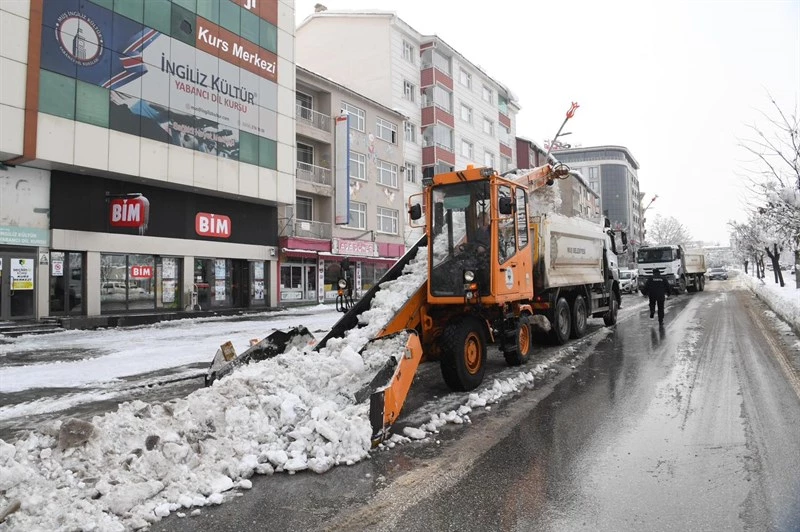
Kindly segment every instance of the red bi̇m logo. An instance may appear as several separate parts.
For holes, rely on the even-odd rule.
[[[131,198],[118,198],[110,201],[110,211],[109,213],[110,225],[114,227],[146,228],[148,222],[149,208],[149,201],[143,196]]]
[[[132,265],[131,268],[131,278],[138,279],[149,279],[153,277],[153,267],[148,265]]]
[[[201,236],[220,238],[228,238],[231,236],[232,226],[230,218],[224,215],[213,214],[200,212],[196,214],[195,227],[196,233]]]

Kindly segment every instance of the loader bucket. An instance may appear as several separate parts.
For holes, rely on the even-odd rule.
[[[314,342],[315,338],[303,325],[286,330],[277,330],[262,340],[250,346],[245,352],[237,356],[231,343],[227,342],[218,349],[205,377],[205,385],[210,386],[215,381],[229,374],[239,367],[250,363],[265,360],[283,353],[293,347],[304,347]]]
[[[396,421],[399,416],[422,356],[422,346],[416,331],[411,329],[402,331],[373,340],[362,349],[362,353],[374,344],[402,335],[406,338],[401,351],[391,355],[383,366],[369,384],[356,393],[355,398],[357,403],[363,403],[368,399],[370,403],[369,417],[372,429],[372,445],[375,446],[388,437],[391,425]]]

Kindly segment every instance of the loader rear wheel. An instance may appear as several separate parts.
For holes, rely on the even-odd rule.
[[[569,305],[566,299],[562,297],[559,297],[555,305],[554,314],[552,336],[554,342],[558,345],[563,345],[569,340],[571,331],[571,314]]]
[[[528,315],[524,315],[519,318],[514,334],[514,340],[512,345],[508,350],[504,351],[504,356],[506,361],[509,366],[518,366],[526,363],[531,356],[532,348],[532,333],[530,325],[530,319]]]
[[[444,381],[452,389],[456,391],[469,391],[480,385],[484,377],[486,366],[486,354],[487,350],[484,326],[475,318],[469,317],[447,327],[442,334],[441,341],[441,369]]]
[[[573,303],[572,315],[571,334],[571,338],[581,338],[585,334],[587,327],[587,312],[585,299],[581,296],[577,295]]]

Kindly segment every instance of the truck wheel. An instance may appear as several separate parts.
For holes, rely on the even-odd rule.
[[[685,276],[681,276],[679,280],[678,287],[678,293],[685,293],[687,289],[687,285]]]
[[[552,335],[553,341],[558,345],[562,345],[569,341],[571,329],[571,314],[569,305],[566,299],[561,296],[556,302],[554,315]]]
[[[587,326],[587,312],[585,299],[579,295],[574,300],[572,312],[571,337],[574,338],[581,338],[585,334]]]
[[[612,292],[610,295],[609,310],[604,314],[603,319],[606,326],[611,326],[617,323],[618,303],[615,294]]]
[[[457,323],[449,325],[442,334],[441,341],[441,369],[444,381],[452,389],[456,391],[469,391],[481,384],[485,373],[486,365],[486,354],[487,350],[484,327],[476,318],[468,317]]]
[[[699,279],[699,291],[704,291],[705,280],[703,275]]]
[[[518,319],[516,329],[514,332],[514,339],[512,344],[508,349],[504,351],[504,356],[506,361],[509,366],[518,366],[527,362],[531,355],[532,349],[532,337],[529,316],[523,315]]]

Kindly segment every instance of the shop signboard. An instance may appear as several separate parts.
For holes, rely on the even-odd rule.
[[[149,265],[131,265],[131,272],[130,276],[134,279],[151,279],[153,276],[153,267]]]
[[[202,212],[197,212],[195,219],[195,231],[199,236],[203,236],[219,238],[228,238],[231,236],[232,226],[231,220],[228,216]]]
[[[109,224],[114,227],[137,228],[143,233],[147,226],[149,217],[149,200],[141,195],[132,197],[116,198],[109,200]]]
[[[0,244],[45,247],[49,245],[50,235],[50,183],[49,172],[38,169],[18,166],[0,169]]]
[[[226,158],[239,159],[240,131],[274,140],[277,136],[277,54],[173,4],[170,8],[170,36],[91,2],[69,2],[62,0],[44,0],[41,68],[105,88],[109,104],[108,121],[111,129],[168,143]],[[275,24],[277,16],[277,0],[243,0],[252,7],[240,6]],[[146,1],[143,9],[153,9]]]
[[[345,256],[353,256],[372,257],[377,256],[377,246],[375,242],[332,238],[332,253]]]

